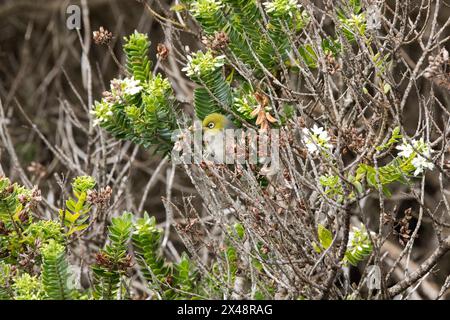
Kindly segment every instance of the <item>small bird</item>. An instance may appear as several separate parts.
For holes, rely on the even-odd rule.
[[[235,127],[232,121],[226,116],[222,114],[218,113],[212,113],[205,117],[202,123],[203,130],[204,134],[204,139],[206,150],[206,158],[212,157],[212,160],[217,163],[225,163],[224,154],[225,156],[225,129],[234,129]]]
[[[217,133],[218,132],[225,129],[231,129],[235,128],[235,127],[231,120],[226,116],[222,114],[218,113],[212,113],[205,117],[202,123],[203,128],[205,132]]]

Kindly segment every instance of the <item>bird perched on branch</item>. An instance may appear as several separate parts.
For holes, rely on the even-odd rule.
[[[222,114],[218,113],[213,113],[206,116],[202,122],[203,131],[204,135],[204,139],[206,150],[206,154],[207,158],[212,158],[217,163],[225,163],[225,155],[227,151],[234,152],[234,150],[229,150],[225,144],[225,129],[235,129],[233,122],[226,116]]]

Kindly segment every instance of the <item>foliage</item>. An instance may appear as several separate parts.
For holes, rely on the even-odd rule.
[[[12,184],[9,179],[5,177],[0,177],[0,220],[4,223],[8,224],[16,225],[20,219],[19,214],[22,213],[27,214],[21,210],[26,209],[25,204],[31,200],[32,191],[16,184],[17,183]]]
[[[341,262],[345,265],[351,264],[356,267],[359,262],[363,261],[366,257],[370,255],[372,251],[372,242],[363,224],[361,228],[353,227],[353,230],[349,234],[349,238],[347,247],[344,258]],[[332,245],[333,239],[333,235],[331,231],[326,228],[321,224],[319,224],[317,234],[318,232],[318,238],[320,243],[320,247],[313,243],[314,249],[316,252],[320,253],[324,250],[328,249]]]
[[[209,114],[229,109],[231,102],[231,89],[224,76],[221,69],[224,63],[224,57],[220,56],[214,57],[212,51],[209,50],[205,53],[199,51],[188,57],[188,61],[187,66],[183,69],[190,78],[201,86],[201,87],[194,89],[194,106],[197,117],[202,120]]]
[[[66,235],[69,236],[76,232],[86,229],[89,225],[89,213],[91,209],[91,205],[87,201],[88,192],[94,188],[96,184],[94,178],[87,176],[78,176],[72,182],[72,189],[75,198],[70,197],[66,202],[66,210],[60,210],[59,213],[62,220],[67,229]]]
[[[5,263],[4,261],[0,261],[0,300],[6,300],[14,298],[13,290],[11,285],[13,280],[12,279],[14,275],[13,269],[12,265]]]
[[[165,283],[170,271],[163,258],[160,251],[160,245],[162,233],[162,229],[156,228],[156,221],[154,217],[149,217],[147,213],[145,213],[143,218],[138,219],[135,226],[135,230],[132,236],[133,247],[136,255],[137,262],[143,275],[148,283],[157,287]]]
[[[343,262],[345,264],[350,264],[356,266],[358,262],[363,261],[366,257],[370,255],[373,249],[371,240],[368,233],[362,224],[361,228],[353,227],[352,233],[350,231],[348,245]],[[372,237],[374,235],[372,232]]]
[[[127,58],[127,68],[130,74],[132,74],[135,79],[141,82],[144,82],[149,80],[151,73],[150,74],[151,63],[148,57],[148,51],[150,46],[150,42],[147,36],[143,34],[136,31],[128,37],[124,37],[125,43],[123,47]]]
[[[23,273],[15,278],[15,281],[12,287],[14,291],[14,299],[19,300],[39,300],[44,298],[44,291],[41,282],[37,276],[32,276],[26,273]]]
[[[136,32],[125,39],[124,50],[127,57],[127,68],[131,76],[121,80],[115,79],[111,81],[110,91],[105,92],[102,100],[96,102],[92,111],[96,118],[96,123],[105,129],[117,138],[130,140],[147,148],[154,148],[155,152],[167,153],[172,149],[171,133],[176,127],[175,115],[176,111],[176,105],[174,101],[172,89],[168,80],[161,75],[152,75],[150,68],[151,64],[147,54],[150,44],[147,35]]]
[[[46,298],[56,300],[68,300],[72,298],[72,294],[71,290],[68,286],[69,275],[68,266],[65,255],[65,247],[53,240],[50,240],[42,249],[43,262],[42,263],[42,283]]]
[[[121,283],[121,279],[125,274],[130,265],[130,257],[128,254],[128,242],[131,236],[132,228],[132,213],[124,213],[121,217],[113,218],[111,222],[111,226],[108,228],[109,232],[109,243],[98,254],[96,260],[98,261],[92,267],[94,274],[94,289],[93,294],[96,299],[100,299],[111,300],[123,295]]]

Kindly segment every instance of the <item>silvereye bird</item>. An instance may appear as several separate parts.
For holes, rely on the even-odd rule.
[[[225,131],[223,130],[235,128],[231,120],[226,116],[222,114],[218,113],[212,113],[205,117],[202,123],[203,130],[204,134],[204,139],[206,147],[206,156],[213,156],[216,163],[224,163],[225,161],[224,156],[225,148]]]
[[[234,128],[234,126],[230,119],[226,116],[222,114],[218,113],[212,113],[205,117],[202,123],[203,129],[205,133],[209,132],[212,133],[216,133],[222,130],[231,128],[230,129]]]

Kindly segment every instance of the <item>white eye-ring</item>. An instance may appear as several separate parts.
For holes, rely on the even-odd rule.
[[[213,122],[209,122],[211,123],[208,123],[207,127],[208,125],[208,128],[212,129],[216,126],[215,125]]]

